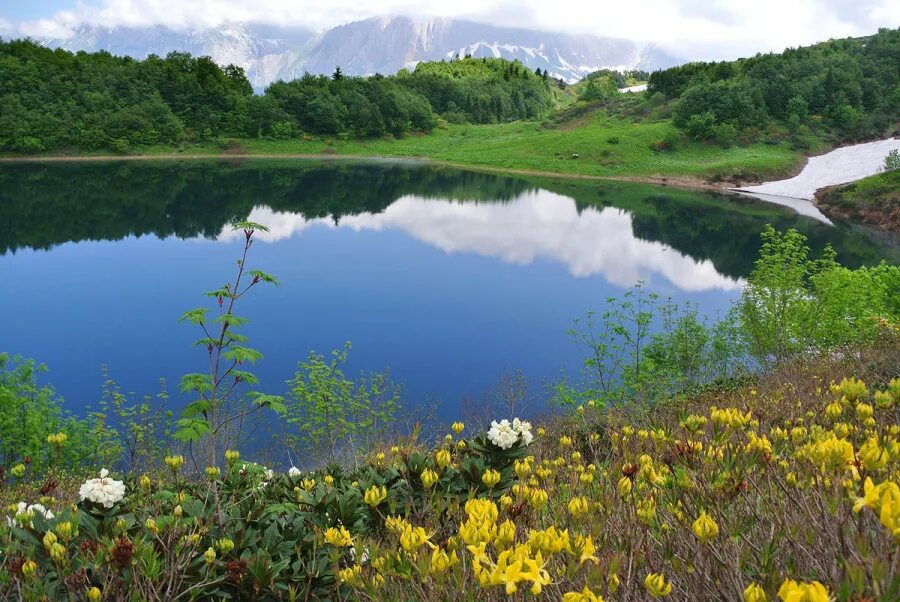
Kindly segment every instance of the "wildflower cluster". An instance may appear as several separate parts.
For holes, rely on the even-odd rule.
[[[590,405],[535,429],[521,420],[493,422],[490,431],[461,439],[466,426],[457,422],[435,450],[409,441],[372,451],[363,467],[311,471],[294,468],[279,474],[229,453],[224,465],[190,474],[180,456],[167,456],[163,472],[112,480],[106,471],[82,485],[78,502],[50,497],[12,506],[0,528],[0,597],[107,599],[123,591],[157,598],[192,593],[200,597],[346,599],[500,600],[541,598],[578,602],[623,599],[742,599],[746,602],[890,598],[899,578],[896,556],[900,538],[900,378],[872,391],[859,380],[847,379],[829,386],[816,382],[806,391],[773,383],[766,391],[744,388],[722,390],[645,413]]]

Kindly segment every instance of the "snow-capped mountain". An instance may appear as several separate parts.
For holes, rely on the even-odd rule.
[[[517,59],[532,69],[548,70],[554,76],[572,82],[599,68],[655,70],[682,62],[652,44],[608,37],[575,35],[500,27],[453,19],[414,20],[406,17],[382,17],[353,22],[320,32],[298,27],[284,27],[231,23],[217,28],[194,31],[176,31],[163,27],[121,28],[80,27],[72,38],[42,40],[48,46],[87,51],[107,50],[111,53],[142,58],[150,54],[164,55],[173,50],[209,56],[222,65],[231,63],[243,67],[254,88],[261,89],[273,81],[298,77],[304,72],[329,74],[338,66],[348,75],[389,74],[422,61],[448,59],[455,56],[494,57]]]

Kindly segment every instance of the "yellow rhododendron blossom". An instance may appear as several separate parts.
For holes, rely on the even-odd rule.
[[[817,581],[809,583],[799,583],[795,581],[786,579],[779,588],[778,595],[782,602],[830,602],[830,598],[824,585]]]
[[[662,573],[651,573],[646,576],[644,583],[645,588],[651,597],[657,598],[666,596],[670,594],[672,590],[671,582],[670,584]]]
[[[385,486],[379,487],[375,485],[366,490],[364,494],[364,502],[371,507],[374,508],[381,504],[387,497],[387,490]]]
[[[562,602],[604,602],[603,597],[595,594],[586,586],[579,592],[568,592],[563,595]]]
[[[445,573],[453,566],[459,562],[456,551],[454,550],[449,553],[441,548],[435,548],[432,554],[430,568],[432,574],[440,575]]]
[[[451,428],[455,434],[459,435],[464,430],[465,426],[463,422],[462,422],[457,421],[452,424]]]
[[[422,484],[426,488],[431,488],[437,482],[439,478],[436,472],[429,468],[425,468],[422,472],[420,476]]]
[[[436,463],[439,468],[443,468],[449,465],[451,461],[451,455],[449,451],[445,449],[441,449],[436,453],[435,458]]]
[[[695,535],[702,543],[707,543],[713,539],[718,535],[719,531],[717,523],[704,510],[693,524],[692,528]]]
[[[482,481],[488,488],[492,488],[496,486],[501,480],[501,476],[499,472],[495,470],[491,469],[487,469],[482,476]]]
[[[569,501],[568,505],[568,509],[571,515],[577,518],[586,513],[589,508],[589,502],[587,498],[583,496],[577,497]]]
[[[328,528],[325,532],[324,536],[326,542],[337,547],[347,547],[352,545],[352,538],[349,532],[343,526],[336,528]]]
[[[766,595],[762,587],[755,583],[750,583],[745,589],[743,593],[743,598],[744,602],[766,602]]]

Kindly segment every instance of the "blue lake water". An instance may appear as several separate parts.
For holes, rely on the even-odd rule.
[[[247,264],[277,275],[282,286],[255,289],[238,312],[252,320],[244,332],[265,357],[256,367],[264,391],[282,394],[298,363],[312,349],[325,353],[352,340],[349,372],[389,369],[410,404],[435,403],[439,417],[449,421],[460,414],[463,399],[481,400],[503,373],[519,369],[529,378],[532,409],[539,409],[549,381],[565,370],[575,374],[583,358],[566,331],[587,310],[603,311],[606,297],[618,295],[640,279],[661,296],[694,301],[709,315],[727,308],[753,264],[764,224],[799,228],[816,248],[830,242],[849,266],[897,258],[896,240],[841,225],[830,227],[772,205],[733,197],[641,185],[511,177],[399,162],[313,162],[248,160],[243,162],[150,162],[35,164],[7,164],[0,167],[0,350],[31,357],[50,366],[47,378],[76,413],[99,402],[104,364],[123,390],[139,397],[156,391],[162,377],[173,391],[181,373],[204,370],[206,352],[191,345],[200,334],[178,319],[185,310],[212,303],[201,294],[230,280],[244,237],[226,227],[232,220],[249,218],[272,228],[253,247]]]

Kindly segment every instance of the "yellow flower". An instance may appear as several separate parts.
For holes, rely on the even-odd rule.
[[[220,474],[221,472],[219,468],[214,466],[208,466],[205,470],[206,475],[212,480],[216,479]]]
[[[644,583],[645,588],[651,597],[657,598],[666,596],[670,594],[672,590],[671,583],[667,582],[664,574],[660,573],[651,573],[646,576]]]
[[[867,403],[859,403],[856,407],[856,414],[859,421],[864,422],[873,417],[873,409],[871,405]]]
[[[636,510],[636,514],[641,522],[648,526],[652,525],[656,517],[656,505],[655,500],[651,497],[641,500],[638,504]]]
[[[172,456],[166,456],[164,460],[167,466],[174,471],[178,470],[183,466],[184,462],[184,457],[180,455],[176,455]]]
[[[886,467],[890,459],[889,453],[883,448],[879,444],[877,436],[873,436],[864,443],[859,449],[858,456],[860,460],[869,472],[875,472]]]
[[[444,573],[458,563],[458,558],[455,550],[451,551],[450,554],[440,548],[435,548],[432,554],[430,567],[433,574],[440,575]]]
[[[743,598],[744,602],[766,602],[766,595],[762,587],[755,583],[751,582],[745,589],[743,593]]]
[[[581,592],[568,592],[563,595],[562,602],[604,602],[603,596],[595,595],[586,585]]]
[[[435,457],[436,463],[439,468],[443,468],[449,465],[451,461],[451,455],[449,451],[445,449],[442,449],[437,452]]]
[[[578,518],[589,510],[589,503],[587,498],[583,496],[573,498],[568,504],[568,510],[573,517]]]
[[[226,462],[230,465],[232,465],[239,460],[240,456],[239,451],[235,450],[227,450],[224,455]]]
[[[462,422],[457,421],[452,424],[451,428],[456,435],[457,433],[457,435],[461,434],[465,427],[464,423]]]
[[[151,533],[155,535],[159,533],[159,528],[156,522],[153,518],[147,518],[145,522],[145,528]]]
[[[423,545],[427,543],[430,545],[429,538],[423,527],[413,527],[408,525],[403,531],[400,537],[400,542],[403,549],[410,553],[414,552]]]
[[[96,587],[92,587],[88,590],[87,595],[89,602],[99,602],[102,598],[102,594],[100,589]]]
[[[546,435],[546,432],[544,428],[542,427],[538,427],[536,431],[537,436],[538,436],[542,437]]]
[[[528,500],[532,507],[539,511],[547,505],[549,497],[547,492],[542,489],[534,489],[529,492]]]
[[[140,478],[139,483],[141,487],[141,488],[147,490],[151,488],[152,483],[150,477],[146,475],[144,475]]]
[[[619,479],[617,487],[619,496],[624,499],[624,498],[628,497],[632,490],[632,482],[630,478],[624,476]]]
[[[301,485],[305,490],[309,491],[313,489],[315,487],[316,483],[315,479],[304,479],[301,481]]]
[[[515,524],[511,520],[507,519],[497,527],[495,541],[498,546],[503,547],[507,547],[515,540],[516,530]]]
[[[422,472],[420,476],[422,483],[425,488],[430,488],[437,482],[439,478],[436,472],[426,467]]]
[[[592,540],[592,536],[586,536],[578,535],[575,537],[574,544],[575,548],[579,556],[579,562],[582,563],[590,561],[597,565],[600,561],[594,554],[596,550]]]
[[[562,435],[559,440],[560,445],[564,447],[571,446],[572,444],[572,440],[569,436],[565,435]]]
[[[362,568],[360,565],[357,564],[338,570],[338,580],[342,583],[352,584],[357,584],[360,580]]]
[[[209,547],[203,555],[207,565],[212,565],[215,561],[216,557],[216,553],[213,547]]]
[[[508,495],[504,495],[500,497],[500,503],[501,507],[505,509],[509,507],[513,504],[513,498]]]
[[[216,542],[217,546],[222,554],[226,555],[234,549],[235,545],[231,539],[227,538],[221,538]]]
[[[782,602],[829,602],[830,599],[827,590],[824,585],[817,581],[809,583],[798,583],[792,580],[786,579],[779,589],[778,595]]]
[[[843,407],[839,401],[836,400],[826,406],[825,411],[826,414],[830,419],[835,420],[839,418],[843,412]]]
[[[325,475],[323,479],[324,483],[328,486],[333,486],[334,482],[334,478],[329,474],[330,475]]]
[[[620,579],[616,573],[611,573],[608,577],[607,581],[607,585],[610,593],[615,593],[620,585]]]
[[[374,508],[383,502],[387,497],[387,490],[385,486],[380,487],[373,485],[364,492],[364,502],[371,507]]]
[[[716,537],[719,532],[718,526],[712,518],[703,511],[693,524],[693,531],[697,538],[703,543],[707,543]]]
[[[57,543],[57,539],[56,535],[52,532],[48,531],[43,538],[43,544],[45,548],[49,551],[49,550],[53,544]]]
[[[73,533],[73,524],[69,521],[65,521],[57,524],[55,529],[56,533],[59,537],[65,541],[71,537]]]
[[[553,525],[544,530],[534,530],[529,533],[528,543],[534,551],[539,551],[551,554],[563,551],[571,551],[571,543],[568,529],[559,532]]]
[[[487,469],[482,476],[482,482],[489,488],[493,488],[500,482],[501,478],[500,474],[498,471],[491,469]]]
[[[347,547],[352,545],[352,538],[349,532],[343,526],[336,528],[328,528],[325,532],[324,536],[326,542],[336,547]]]

